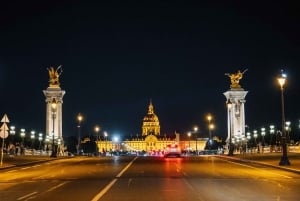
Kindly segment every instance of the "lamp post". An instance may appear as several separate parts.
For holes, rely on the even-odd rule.
[[[48,156],[49,149],[50,135],[46,135],[45,141],[46,145],[46,153]]]
[[[55,124],[56,114],[56,110],[57,104],[55,99],[54,97],[51,103],[52,113],[52,123],[53,123],[52,127],[53,125],[52,130],[52,152],[50,156],[51,157],[57,157],[55,146]]]
[[[197,137],[198,127],[196,126],[194,126],[194,131],[196,138],[196,155],[198,155],[198,151],[197,142],[198,135]]]
[[[20,132],[21,140],[22,138],[21,146],[21,150],[20,151],[21,155],[24,155],[25,154],[24,150],[25,146],[24,144],[24,140],[26,133],[25,134],[25,129],[21,128]]]
[[[246,142],[247,148],[246,150],[248,151],[250,146],[249,147],[251,138],[251,133],[248,131],[246,134],[247,144]],[[252,150],[252,149],[251,148],[251,150]]]
[[[15,126],[10,126],[10,131],[9,132],[11,136],[11,139],[13,145],[14,143],[14,137],[16,132],[15,131]]]
[[[32,155],[34,155],[34,145],[35,135],[35,131],[31,131],[31,137],[30,135],[31,141]]]
[[[265,139],[264,138],[266,134],[265,129],[263,126],[261,129],[262,143],[262,153],[264,153],[264,151]]]
[[[100,136],[99,135],[100,127],[96,125],[94,129],[96,133],[96,137],[97,141],[99,140]]]
[[[208,123],[209,137],[209,142],[211,139],[211,125],[212,115],[208,114],[207,117]]]
[[[234,147],[232,143],[232,129],[231,114],[232,104],[229,98],[227,101],[228,116],[228,120],[229,134],[229,147],[228,156],[233,156]]]
[[[43,134],[41,133],[40,132],[38,138],[39,142],[39,146],[40,154],[42,154],[41,145],[41,143],[43,139]]]
[[[275,132],[275,126],[273,125],[268,126],[270,127],[270,152],[273,152],[273,145],[272,143],[273,139],[272,141],[273,137],[273,136]]]
[[[189,148],[188,152],[190,153],[190,142],[191,132],[187,132],[189,133],[187,134],[189,138]]]
[[[290,121],[286,121],[285,124],[285,129],[287,133],[287,142],[290,143],[290,136],[291,126],[290,128],[291,122]]]
[[[258,138],[257,130],[254,130],[253,132],[253,136],[255,140],[255,148],[257,149],[258,148],[257,144],[257,136]],[[259,153],[259,149],[257,151],[257,153]]]
[[[106,145],[105,146],[105,152],[107,152],[107,139],[108,135],[106,131],[104,133],[105,141]]]
[[[80,149],[81,135],[81,123],[83,119],[83,116],[79,113],[77,116],[78,123],[77,128],[78,126],[78,140],[77,149],[77,153],[79,156]]]
[[[285,118],[284,101],[284,84],[285,86],[287,76],[286,75],[283,71],[284,70],[281,70],[281,74],[277,79],[278,82],[280,86],[281,92],[281,103],[282,121],[282,155],[281,159],[279,163],[279,165],[290,165],[290,163],[287,154],[287,149],[286,136],[287,138],[285,127]]]

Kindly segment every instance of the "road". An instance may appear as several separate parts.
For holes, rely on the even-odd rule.
[[[238,200],[249,201],[258,200],[293,201],[299,200],[298,190],[300,185],[300,175],[295,173],[256,164],[241,163],[222,158],[211,156],[172,158],[152,157],[120,157],[78,157],[60,160],[56,160],[38,164],[0,170],[0,201],[16,200],[71,201],[94,201],[98,200],[111,201],[164,201],[168,200],[181,201],[233,201]]]

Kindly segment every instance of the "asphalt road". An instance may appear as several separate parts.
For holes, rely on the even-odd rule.
[[[16,200],[71,201],[94,201],[98,200],[111,201],[177,201],[236,201],[251,201],[255,200],[264,201],[274,200],[279,201],[292,201],[300,200],[298,191],[300,184],[300,175],[295,173],[257,164],[242,163],[212,156],[200,156],[202,157],[178,158],[144,157],[106,157],[102,158],[96,157],[81,157],[50,161],[33,165],[4,169],[0,170],[0,201]]]

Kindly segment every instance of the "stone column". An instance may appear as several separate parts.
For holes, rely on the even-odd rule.
[[[230,131],[232,135],[231,137],[235,139],[242,139],[242,137],[246,137],[245,134],[245,109],[244,111],[245,98],[248,92],[241,88],[240,88],[235,89],[233,88],[223,93],[226,97],[226,101],[229,102],[230,101],[232,105],[230,109],[228,108],[227,113],[228,111],[228,130],[227,143],[228,143],[230,139]]]
[[[56,144],[60,139],[61,144],[60,148],[63,148],[63,144],[62,125],[62,109],[63,97],[65,93],[66,92],[59,87],[49,87],[45,90],[43,90],[43,92],[46,98],[45,100],[46,104],[46,135],[48,135],[52,136],[52,132],[54,132],[54,137],[56,140]],[[54,99],[56,103],[55,118],[54,118],[53,117],[53,113],[52,109],[51,104]],[[54,120],[54,122],[53,123],[53,118]],[[53,127],[54,124],[54,129]]]

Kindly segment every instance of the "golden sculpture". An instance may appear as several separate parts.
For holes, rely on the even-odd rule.
[[[237,73],[229,74],[230,73],[225,73],[225,75],[227,75],[230,79],[231,83],[230,88],[241,88],[240,84],[239,86],[239,81],[243,78],[243,74],[249,69],[245,69],[247,70],[244,70],[242,73],[239,69]]]
[[[49,86],[52,87],[58,87],[60,86],[59,79],[60,74],[61,76],[62,71],[62,67],[61,65],[56,69],[54,69],[54,67],[47,68],[47,69],[49,73],[49,84],[50,82]]]

